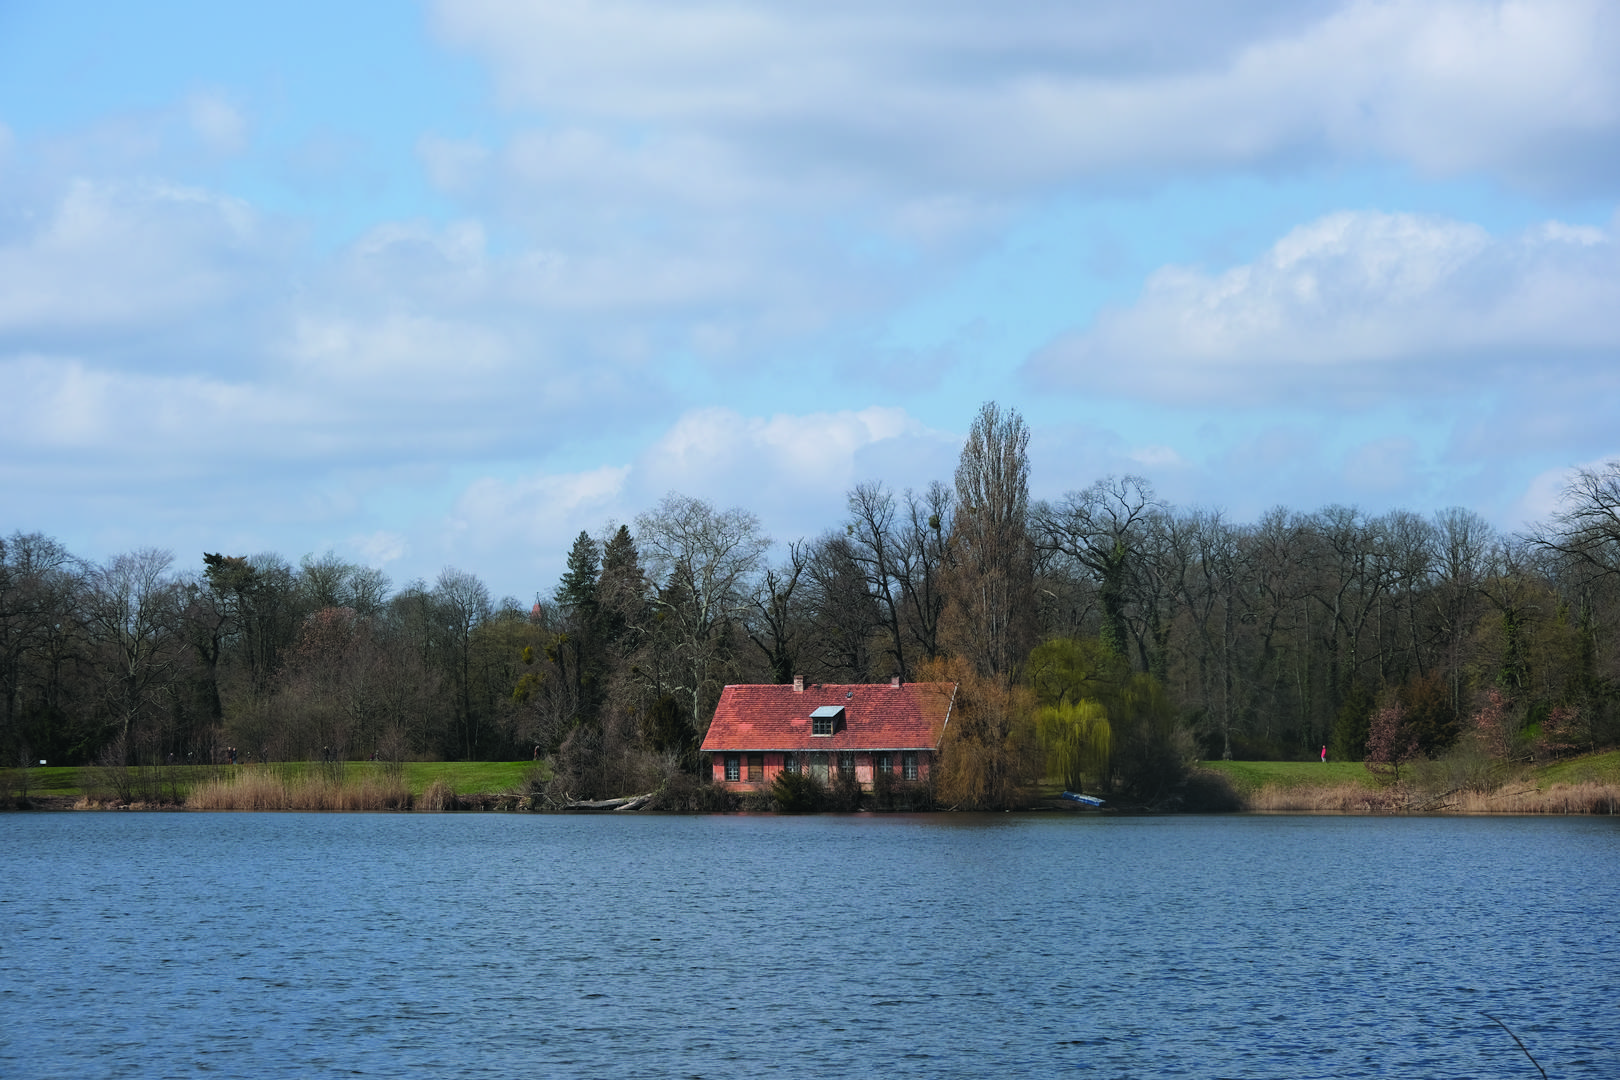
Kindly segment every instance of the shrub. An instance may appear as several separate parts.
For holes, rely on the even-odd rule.
[[[811,771],[791,772],[784,770],[777,773],[771,789],[772,800],[776,811],[784,813],[807,813],[819,811],[826,804],[826,793],[824,787]]]
[[[863,791],[854,771],[838,768],[827,790],[826,805],[828,809],[843,812],[852,812],[860,809],[863,795]]]
[[[1224,774],[1205,769],[1193,769],[1188,776],[1182,795],[1182,809],[1190,812],[1209,813],[1220,813],[1235,812],[1244,809],[1244,801]]]
[[[686,772],[676,771],[669,776],[645,809],[697,812],[724,812],[737,810],[741,801],[736,794],[720,786]]]

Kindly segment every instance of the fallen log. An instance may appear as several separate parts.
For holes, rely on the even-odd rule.
[[[652,798],[650,794],[601,800],[576,800],[563,803],[563,810],[631,810],[639,808]]]

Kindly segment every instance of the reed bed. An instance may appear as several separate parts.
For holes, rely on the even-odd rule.
[[[1245,810],[1266,812],[1337,813],[1406,813],[1415,812],[1481,814],[1588,814],[1609,815],[1620,813],[1620,786],[1593,781],[1554,784],[1543,790],[1527,786],[1509,786],[1493,791],[1460,790],[1443,792],[1397,784],[1375,790],[1359,785],[1329,785],[1284,787],[1268,786],[1242,795]]]
[[[456,809],[458,805],[456,792],[453,786],[443,778],[435,778],[425,789],[416,805],[418,809],[428,812],[439,812]]]
[[[184,804],[190,809],[221,811],[378,811],[411,809],[413,804],[411,792],[403,777],[372,774],[355,777],[335,777],[319,771],[289,772],[256,769],[207,781],[193,788]]]
[[[1455,811],[1468,813],[1557,814],[1587,814],[1610,815],[1620,813],[1620,786],[1592,781],[1553,784],[1544,790],[1500,790],[1494,793],[1460,792],[1456,794]]]
[[[1406,808],[1406,798],[1395,788],[1377,789],[1358,784],[1302,785],[1289,786],[1265,786],[1242,795],[1245,809],[1251,811],[1321,813],[1392,813]]]

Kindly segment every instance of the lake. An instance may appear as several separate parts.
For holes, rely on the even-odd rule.
[[[1502,1020],[1554,1078],[1620,1077],[1620,822],[1587,818],[1105,817],[1092,815],[612,816],[62,813],[0,815],[0,1075],[8,1078],[265,1076],[602,1077],[968,1077],[1080,1075],[1103,1077],[1539,1077]]]

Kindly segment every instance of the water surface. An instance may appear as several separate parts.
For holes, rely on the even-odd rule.
[[[0,1077],[300,1076],[617,1077],[715,1076],[968,1077],[1082,1074],[1103,1077],[1537,1077],[1534,1067],[1488,1013],[1508,1023],[1552,1077],[1620,1077],[1620,828],[1598,819],[999,816],[850,817],[191,814],[97,814],[0,816]]]

